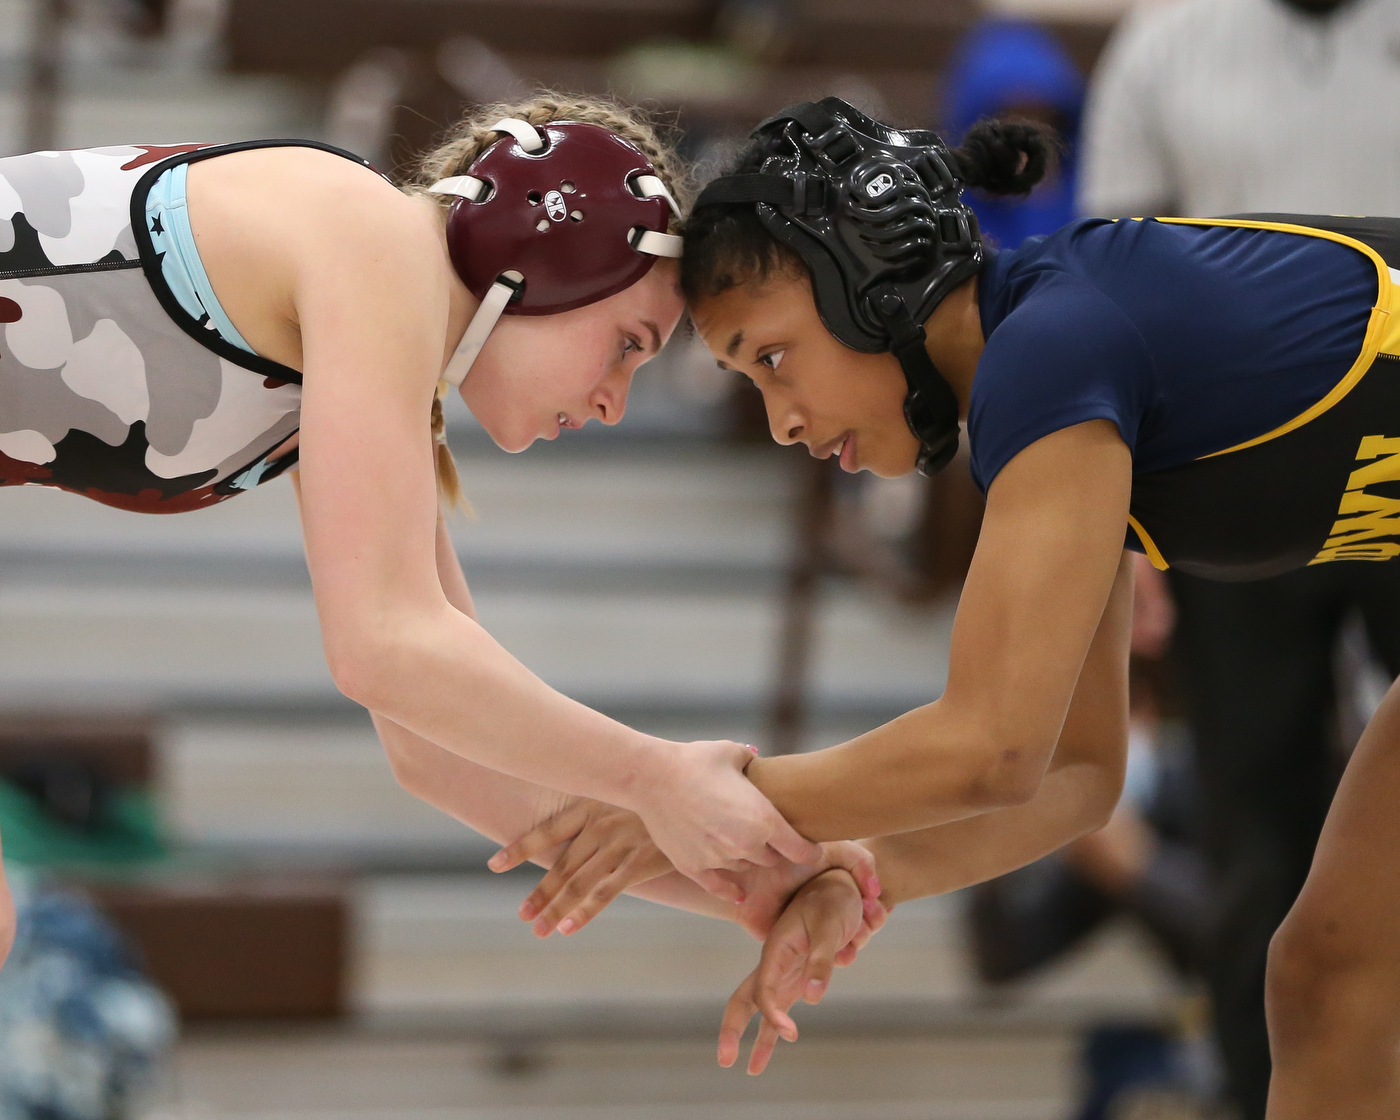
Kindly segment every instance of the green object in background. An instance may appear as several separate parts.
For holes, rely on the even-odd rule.
[[[148,790],[132,787],[118,787],[111,791],[101,823],[91,830],[80,829],[50,817],[32,796],[8,781],[0,778],[0,825],[5,861],[22,865],[48,868],[129,865],[154,861],[166,856],[154,797]]]
[[[623,52],[609,63],[608,76],[612,85],[635,98],[706,103],[755,95],[761,84],[761,72],[751,59],[732,47],[722,44],[702,44],[676,40],[657,40],[640,44]]]

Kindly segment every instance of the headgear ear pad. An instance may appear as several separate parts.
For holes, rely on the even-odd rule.
[[[488,184],[479,202],[460,195],[451,206],[447,222],[447,242],[453,266],[470,291],[480,300],[505,271],[523,275],[523,290],[504,308],[506,314],[545,315],[566,311],[607,298],[639,281],[655,263],[656,255],[637,247],[643,233],[664,234],[671,216],[671,201],[664,195],[641,196],[638,177],[656,177],[656,169],[636,146],[607,128],[590,123],[559,121],[538,128],[544,146],[529,152],[515,135],[497,140],[473,162],[467,174]]]

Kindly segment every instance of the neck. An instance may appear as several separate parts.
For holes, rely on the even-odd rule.
[[[479,306],[479,301],[469,290],[458,275],[452,264],[446,241],[446,210],[433,199],[421,197],[415,200],[431,213],[431,217],[441,232],[442,264],[445,269],[449,295],[449,303],[447,327],[444,343],[444,367],[454,353]]]
[[[925,323],[926,347],[929,356],[952,389],[959,403],[960,416],[966,417],[968,411],[973,380],[984,343],[977,297],[977,280],[975,276],[958,287],[938,305]]]

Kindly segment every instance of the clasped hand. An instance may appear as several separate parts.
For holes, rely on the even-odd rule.
[[[784,860],[802,864],[820,858],[817,846],[799,834],[745,776],[755,748],[728,741],[704,741],[684,744],[668,744],[653,759],[661,764],[634,779],[635,794],[626,803],[640,818],[655,845],[675,869],[713,893],[720,891],[714,871],[744,871],[753,866],[772,866]]]
[[[533,921],[535,934],[544,938],[556,931],[568,935],[584,927],[618,896],[631,888],[669,874],[675,869],[635,812],[581,798],[498,852],[488,863],[492,871],[503,872],[529,861],[549,864],[549,871],[518,909],[522,920]],[[859,844],[840,842],[812,846],[816,857],[800,863],[785,860],[733,870],[705,872],[695,878],[712,894],[734,906],[733,918],[757,939],[763,940],[798,887],[830,868],[846,869],[866,899],[878,899],[881,892],[872,855]]]
[[[700,883],[733,906],[731,917],[764,945],[760,962],[729,999],[720,1033],[719,1063],[728,1067],[736,1061],[744,1028],[756,1012],[763,1016],[748,1068],[753,1075],[765,1069],[779,1037],[795,1042],[798,1030],[787,1012],[798,999],[814,1004],[824,996],[833,967],[848,965],[887,917],[872,855],[860,844],[843,842],[818,845],[818,858],[805,863],[781,862],[768,866],[706,873]],[[530,860],[551,864],[548,872],[518,911],[541,938],[557,930],[566,935],[583,928],[623,891],[670,874],[674,870],[637,814],[595,801],[578,800],[496,854],[489,866],[502,872]]]

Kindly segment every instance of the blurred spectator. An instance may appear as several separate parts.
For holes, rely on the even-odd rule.
[[[1083,213],[1106,216],[1172,214],[1199,216],[1256,212],[1400,214],[1400,119],[1391,108],[1400,91],[1400,6],[1389,0],[1188,0],[1168,7],[1145,7],[1128,18],[1109,44],[1092,84],[1085,121],[1080,203]],[[1183,683],[1197,749],[1206,849],[1217,883],[1216,920],[1206,967],[1229,1085],[1246,1120],[1264,1117],[1270,1069],[1263,1004],[1264,971],[1269,940],[1302,886],[1335,785],[1333,648],[1348,614],[1361,613],[1374,648],[1393,676],[1400,668],[1400,564],[1333,564],[1251,584],[1218,584],[1171,573]],[[1166,597],[1166,582],[1143,563],[1143,597]]]
[[[1076,217],[1074,193],[1076,154],[1085,82],[1061,44],[1046,28],[1024,21],[988,20],[972,28],[954,49],[943,99],[943,129],[949,142],[956,144],[978,119],[1002,116],[1030,118],[1053,126],[1065,142],[1058,168],[1024,200],[986,197],[972,191],[969,198],[983,231],[998,247],[1014,249],[1027,237],[1051,232]]]
[[[121,1120],[138,1115],[139,1093],[148,1083],[156,1063],[171,1044],[175,1031],[174,1014],[164,996],[142,975],[125,940],[91,903],[78,895],[36,886],[24,876],[12,875],[19,925],[14,949],[0,974],[0,1120]]]
[[[1126,19],[1105,50],[1089,94],[1083,143],[1081,211],[1102,216],[1174,214],[1200,216],[1260,211],[1394,215],[1400,198],[1400,123],[1392,109],[1400,90],[1400,6],[1388,0],[1186,0],[1180,4],[1144,6]]]

